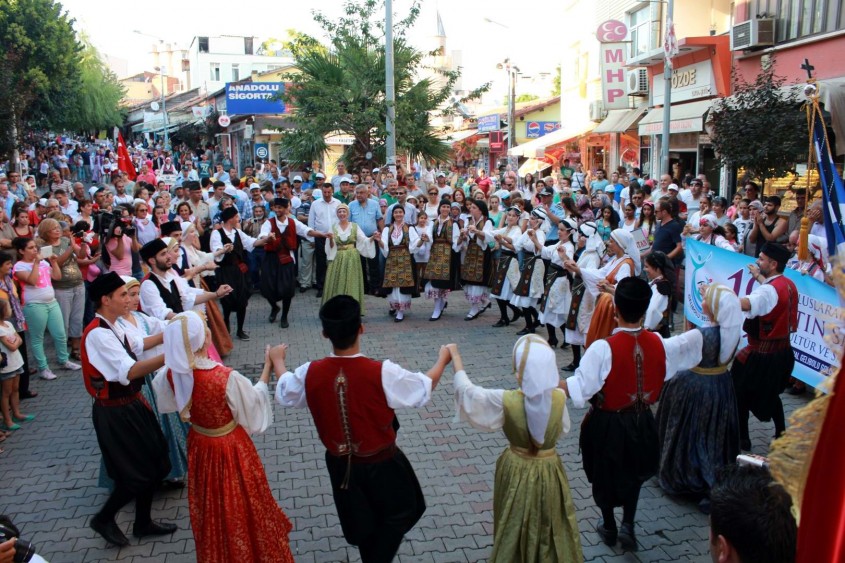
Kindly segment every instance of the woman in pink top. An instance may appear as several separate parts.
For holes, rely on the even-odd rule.
[[[110,228],[107,234],[104,246],[107,252],[102,256],[109,269],[105,273],[114,272],[120,275],[132,276],[132,250],[138,250],[136,240],[125,234],[124,233],[125,224],[117,220]]]
[[[155,173],[153,170],[153,165],[152,161],[145,161],[142,165],[141,170],[139,174],[136,179],[136,183],[139,182],[145,182],[155,186],[157,179]]]
[[[22,290],[21,299],[24,305],[23,311],[32,343],[33,354],[38,365],[39,375],[46,380],[55,379],[56,375],[49,369],[43,345],[45,333],[48,329],[53,339],[60,367],[69,370],[79,370],[80,366],[70,361],[67,346],[67,339],[63,317],[52,284],[52,279],[60,279],[62,275],[56,256],[51,254],[48,259],[42,259],[41,251],[34,240],[23,237],[18,237],[13,240],[13,246],[17,252],[18,259],[13,268],[13,275]]]

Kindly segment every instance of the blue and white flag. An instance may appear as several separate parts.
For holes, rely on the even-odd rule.
[[[829,256],[833,257],[840,250],[845,251],[845,224],[842,219],[845,215],[845,187],[836,167],[826,133],[825,125],[820,108],[815,102],[811,110],[813,114],[813,140],[823,198],[824,223],[828,245]]]

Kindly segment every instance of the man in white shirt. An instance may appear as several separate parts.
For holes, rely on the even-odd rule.
[[[59,202],[61,212],[75,222],[78,216],[78,204],[76,201],[69,199],[67,192],[63,189],[59,189],[54,192],[55,199]]]
[[[331,182],[324,182],[321,187],[322,198],[313,202],[309,211],[308,228],[323,233],[331,232],[332,228],[338,221],[336,212],[341,202],[333,197],[334,187]],[[327,267],[327,260],[325,246],[322,240],[317,240],[315,244],[315,250],[317,297],[322,297]]]
[[[331,178],[331,183],[335,192],[340,191],[340,185],[341,181],[347,174],[346,167],[343,162],[337,162],[337,174]]]
[[[152,317],[169,320],[178,313],[192,309],[196,306],[217,298],[227,296],[232,291],[229,286],[219,286],[216,292],[207,292],[201,289],[191,287],[185,279],[178,275],[172,268],[173,264],[172,253],[168,251],[166,243],[161,239],[154,239],[143,246],[140,251],[141,259],[150,269],[150,275],[141,283],[140,294],[140,303],[142,311]]]
[[[660,178],[659,185],[654,188],[651,193],[650,197],[651,201],[656,203],[661,197],[668,195],[669,186],[672,184],[672,178],[667,174],[663,174]]]
[[[446,174],[441,171],[436,174],[436,182],[439,194],[439,198],[442,199],[444,195],[449,195],[450,197],[453,193],[453,188],[447,184]]]

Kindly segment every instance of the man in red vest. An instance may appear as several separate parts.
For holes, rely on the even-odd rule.
[[[748,296],[739,300],[747,318],[743,327],[748,336],[748,345],[738,353],[731,369],[739,410],[741,449],[750,452],[751,446],[748,425],[749,412],[763,422],[774,421],[776,439],[785,431],[785,419],[780,394],[786,387],[794,366],[794,354],[791,346],[790,335],[797,330],[798,316],[798,291],[794,283],[783,275],[790,253],[783,245],[767,242],[762,248],[756,263],[747,267],[759,284]]]
[[[130,543],[115,521],[115,514],[134,498],[136,515],[132,534],[136,536],[171,534],[177,529],[175,525],[152,521],[150,513],[154,491],[171,469],[167,445],[156,416],[140,393],[144,376],[164,365],[164,355],[138,361],[139,353],[163,343],[162,333],[141,340],[125,333],[116,320],[129,311],[130,302],[124,280],[114,272],[98,277],[90,286],[90,297],[97,311],[96,317],[86,328],[82,337],[82,371],[86,389],[94,399],[92,413],[93,423],[108,475],[115,483],[115,487],[102,509],[90,520],[90,526],[108,542],[120,548]]]
[[[702,343],[701,334],[697,329],[665,340],[657,334],[644,329],[642,324],[651,296],[649,284],[640,278],[631,277],[621,280],[617,285],[614,298],[618,326],[610,337],[595,341],[587,350],[574,374],[560,384],[577,408],[583,407],[589,401],[592,405],[581,426],[580,445],[585,473],[592,484],[593,498],[603,514],[595,529],[606,544],[613,547],[618,539],[623,549],[634,551],[637,547],[634,531],[634,523],[640,490],[643,483],[656,474],[659,466],[659,443],[656,423],[650,406],[657,401],[664,383],[678,372],[693,367],[699,362]],[[623,506],[622,529],[617,529],[614,512],[616,506]],[[689,351],[699,349],[697,354]]]
[[[284,407],[309,407],[320,438],[326,449],[326,462],[339,519],[346,540],[359,548],[364,563],[392,561],[406,533],[410,531],[425,511],[425,504],[421,489],[410,462],[396,444],[396,434],[399,424],[393,409],[413,407],[418,408],[427,404],[451,357],[447,346],[441,346],[437,362],[426,374],[408,371],[388,360],[380,362],[360,354],[360,336],[363,332],[360,305],[352,296],[339,295],[326,302],[320,310],[324,336],[332,342],[333,353],[324,359],[306,363],[292,372],[286,370],[284,361],[286,345],[277,346],[270,351],[277,377],[276,400]]]

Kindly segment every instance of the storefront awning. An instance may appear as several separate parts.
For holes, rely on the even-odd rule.
[[[533,174],[551,167],[551,164],[543,160],[531,158],[524,163],[520,166],[518,172],[519,176],[523,177],[529,173]]]
[[[624,110],[610,110],[606,118],[594,129],[593,133],[623,133],[633,127],[646,111],[648,106],[644,105],[634,109]]]
[[[704,125],[704,116],[712,106],[713,98],[701,101],[672,105],[670,113],[670,133],[679,133],[702,132]],[[639,136],[661,135],[663,125],[663,108],[652,108],[639,123]]]
[[[508,155],[523,156],[529,158],[536,158],[544,156],[546,149],[554,145],[566,142],[590,132],[598,125],[594,122],[583,122],[578,125],[565,124],[562,128],[545,135],[541,137],[514,147],[508,151]]]
[[[478,134],[478,131],[475,129],[468,129],[470,130],[465,130],[443,133],[438,136],[443,142],[450,145],[459,142],[463,141]]]

